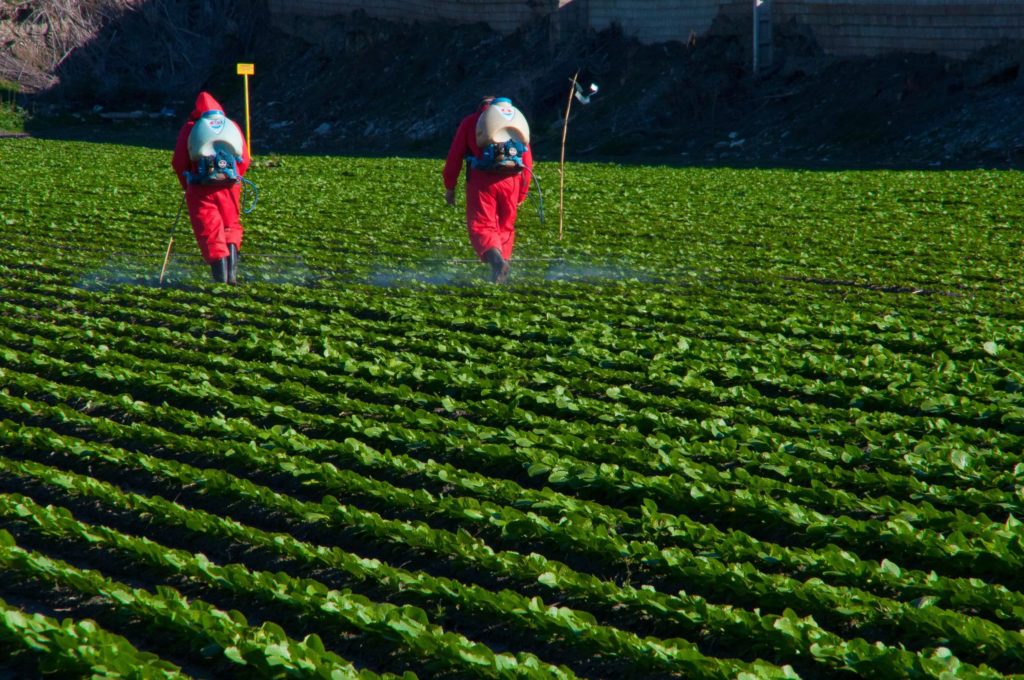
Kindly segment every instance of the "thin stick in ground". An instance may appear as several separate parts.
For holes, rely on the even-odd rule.
[[[560,183],[559,210],[559,240],[563,239],[564,207],[564,176],[565,154],[568,122],[579,73],[579,70],[573,76],[568,98],[563,126],[559,169]]]

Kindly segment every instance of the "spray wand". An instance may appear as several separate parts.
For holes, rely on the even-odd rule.
[[[185,201],[185,192],[183,191],[178,207],[176,216],[171,228],[169,241],[159,279],[159,285],[162,287],[166,271],[171,254],[174,240],[174,233],[180,218]]]

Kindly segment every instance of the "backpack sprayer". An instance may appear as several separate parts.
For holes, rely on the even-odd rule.
[[[534,172],[524,164],[523,159],[530,141],[530,127],[525,117],[513,104],[509,98],[500,97],[492,100],[489,106],[483,111],[478,119],[475,131],[476,142],[481,151],[479,156],[467,158],[470,169],[497,174],[517,174],[523,171],[528,172],[536,188],[539,201],[538,208],[538,216],[542,226],[544,222],[543,194],[539,180]]]
[[[219,110],[211,110],[204,113],[195,123],[188,137],[188,151],[190,159],[196,164],[196,172],[186,171],[184,175],[188,184],[216,187],[230,187],[241,184],[242,190],[239,199],[239,211],[247,215],[254,210],[258,201],[258,190],[255,184],[241,176],[237,166],[242,161],[244,145],[240,129]],[[169,241],[159,281],[162,286],[172,250],[175,230],[180,218],[185,199],[184,191],[171,229]],[[246,206],[245,194],[251,194]]]

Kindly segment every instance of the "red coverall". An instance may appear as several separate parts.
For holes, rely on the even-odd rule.
[[[483,253],[492,248],[500,249],[503,260],[511,259],[515,235],[515,223],[518,206],[526,199],[533,165],[531,152],[529,146],[523,156],[525,171],[515,175],[474,171],[466,166],[466,214],[469,236],[473,248],[482,261],[487,261]],[[480,153],[475,134],[478,119],[488,104],[483,104],[476,112],[464,118],[458,127],[449,150],[443,172],[445,190],[454,190],[464,161],[469,156],[478,157]]]
[[[172,166],[184,190],[190,219],[195,237],[205,261],[211,264],[229,255],[228,244],[233,244],[240,250],[243,232],[240,220],[241,188],[240,184],[228,187],[206,186],[187,183],[184,172],[197,172],[196,164],[189,159],[187,140],[195,123],[205,112],[212,110],[224,110],[213,96],[205,92],[200,92],[196,99],[195,106],[188,120],[180,130],[172,158]],[[243,160],[237,166],[238,173],[243,176],[252,161],[243,137]],[[229,121],[231,125],[236,125],[233,121]]]

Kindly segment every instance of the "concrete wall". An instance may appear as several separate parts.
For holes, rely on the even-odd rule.
[[[773,0],[773,22],[794,21],[809,27],[825,52],[842,56],[871,55],[892,51],[934,52],[961,58],[982,47],[1006,40],[1024,40],[1024,0]],[[322,16],[344,14],[360,9],[375,17],[403,21],[449,21],[457,23],[486,22],[501,33],[509,33],[532,19],[558,13],[564,36],[566,19],[584,29],[602,30],[614,24],[644,42],[681,41],[708,33],[719,14],[741,19],[750,15],[752,0],[268,0],[272,13]],[[744,27],[743,20],[730,25]]]
[[[538,16],[547,16],[557,9],[557,0],[268,0],[271,14],[292,14],[304,16],[319,17],[348,14],[356,10],[364,10],[370,17],[407,22],[449,21],[457,23],[469,23],[484,22],[501,33],[510,33]]]
[[[707,33],[720,10],[721,0],[691,0],[684,2],[669,0],[589,0],[589,23],[593,29],[602,30],[616,24],[622,27],[624,34],[638,36],[643,42],[661,42],[673,40],[686,41],[691,33],[699,36]]]
[[[1024,40],[1024,0],[824,0],[775,0],[775,22],[792,19],[811,28],[820,45],[830,53],[843,56],[873,55],[894,50],[938,53],[962,59],[980,48],[1006,40]]]

